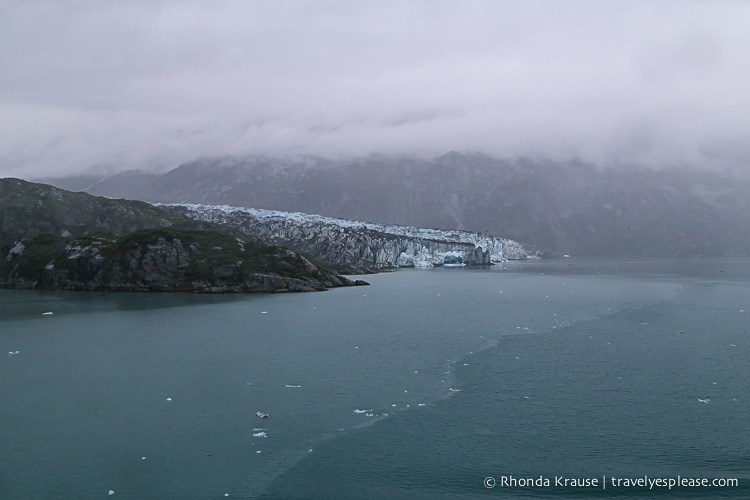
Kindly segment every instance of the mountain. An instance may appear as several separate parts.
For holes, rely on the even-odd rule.
[[[0,286],[10,288],[127,291],[265,292],[310,291],[363,283],[352,281],[336,275],[305,257],[283,247],[265,244],[230,227],[193,220],[165,207],[158,207],[139,201],[117,200],[70,192],[47,185],[31,183],[17,179],[0,179]]]
[[[600,168],[580,162],[555,162],[525,158],[509,160],[451,152],[431,160],[379,157],[342,161],[307,158],[287,160],[268,158],[228,158],[206,159],[186,163],[162,175],[133,171],[112,176],[88,187],[87,191],[105,196],[126,197],[155,202],[224,205],[321,214],[325,216],[390,224],[460,230],[496,234],[559,254],[598,256],[717,256],[750,255],[750,183],[748,179],[707,169],[673,168]]]

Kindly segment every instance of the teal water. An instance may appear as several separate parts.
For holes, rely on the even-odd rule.
[[[403,271],[367,277],[373,286],[294,295],[206,296],[187,294],[91,294],[0,291],[0,352],[20,352],[0,357],[0,498],[100,498],[113,489],[115,498],[278,498],[547,498],[650,497],[746,498],[750,496],[750,444],[748,386],[750,263],[738,260],[629,262],[566,260],[556,262],[518,263],[486,269],[444,269]],[[579,478],[675,477],[738,478],[740,486],[719,488],[530,488],[501,486],[501,476],[551,478],[564,475]],[[491,475],[499,482],[492,490],[484,487],[483,480]],[[256,410],[271,414],[267,420],[254,417]]]

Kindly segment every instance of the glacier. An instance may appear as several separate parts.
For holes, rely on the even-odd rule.
[[[527,249],[518,242],[481,233],[453,230],[429,229],[340,219],[312,214],[220,205],[186,204],[158,204],[170,208],[192,219],[231,226],[248,236],[255,237],[308,254],[344,273],[376,272],[383,269],[405,267],[426,268],[445,265],[488,265],[499,262],[538,258],[538,254]]]

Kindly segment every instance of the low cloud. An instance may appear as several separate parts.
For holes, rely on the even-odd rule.
[[[89,169],[164,169],[201,156],[249,154],[355,156],[373,153],[430,156],[452,150],[477,151],[499,156],[535,155],[561,159],[579,158],[601,164],[696,165],[700,166],[745,165],[750,157],[750,70],[745,52],[750,43],[750,3],[727,1],[581,1],[364,2],[124,1],[0,2],[0,176],[56,176],[83,172]]]

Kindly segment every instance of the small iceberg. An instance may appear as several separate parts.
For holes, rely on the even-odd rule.
[[[709,398],[703,399],[698,398],[698,402],[706,404],[710,403],[712,401]]]
[[[462,389],[458,389],[450,388],[448,390],[452,392],[462,392]]]
[[[264,419],[269,417],[270,416],[266,413],[258,411],[254,414],[259,418]]]
[[[170,401],[171,403],[172,399],[171,397],[167,397],[166,400],[166,401]]]
[[[114,493],[114,490],[109,490],[108,493],[109,496],[114,495],[115,491]]]
[[[263,438],[267,437],[267,433],[263,431],[259,431],[261,432],[257,432],[253,433],[253,436],[256,437],[263,437]]]
[[[359,414],[368,413],[373,411],[372,409],[366,410],[354,409],[356,410],[353,410],[354,413]]]
[[[53,315],[53,312],[43,312],[42,315]],[[114,493],[111,489],[110,492],[110,494],[113,494]]]
[[[284,387],[289,388],[300,388],[303,386],[299,385],[292,385],[288,384]]]

